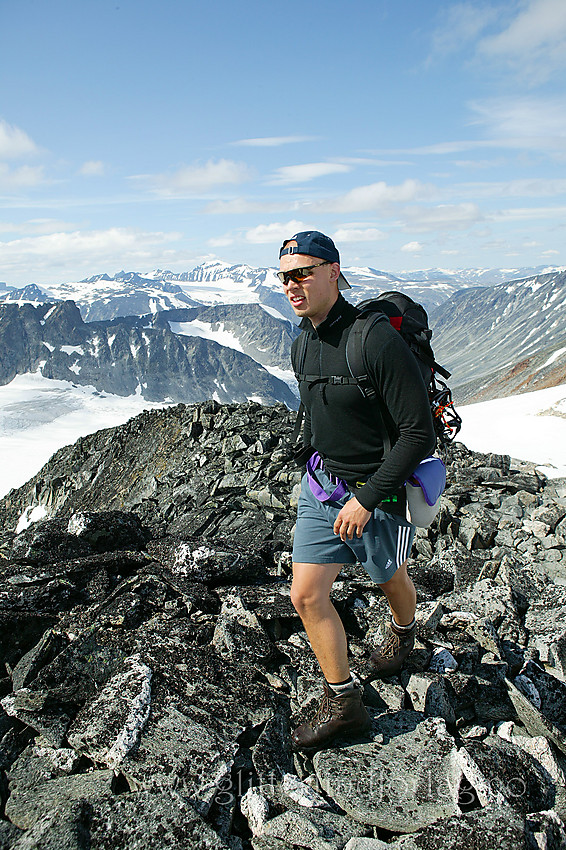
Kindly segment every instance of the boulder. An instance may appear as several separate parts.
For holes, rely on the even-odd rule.
[[[454,740],[447,732],[444,721],[439,718],[427,718],[418,723],[413,731],[397,733],[390,717],[379,715],[375,720],[375,728],[379,729],[382,724],[391,736],[387,743],[375,742],[348,746],[317,753],[313,762],[321,787],[355,820],[363,824],[371,824],[393,832],[413,832],[441,818],[448,818],[458,812],[458,791],[462,771],[456,760],[457,751]]]

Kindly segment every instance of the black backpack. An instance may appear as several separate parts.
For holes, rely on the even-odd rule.
[[[357,384],[364,397],[378,402],[384,424],[387,420],[381,397],[371,382],[365,360],[365,340],[375,322],[386,320],[399,332],[413,353],[419,365],[428,393],[435,430],[439,443],[443,446],[451,442],[460,430],[462,421],[454,408],[450,389],[438,376],[448,379],[451,373],[436,362],[430,342],[433,333],[428,326],[428,317],[424,308],[408,296],[398,291],[389,291],[357,305],[358,315],[348,337],[346,348],[346,358],[351,377],[329,376],[321,380],[334,384]],[[294,363],[295,375],[298,381],[320,382],[321,377],[303,374],[303,370],[306,353],[307,336],[304,332],[299,338]],[[302,420],[303,408],[301,403],[295,429],[295,440],[298,434]],[[385,427],[385,432],[386,452],[390,447],[390,437]]]

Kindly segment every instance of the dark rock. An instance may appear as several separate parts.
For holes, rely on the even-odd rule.
[[[290,745],[290,725],[288,712],[280,709],[268,720],[253,749],[252,759],[255,770],[259,778],[260,784],[273,784],[285,775],[293,773],[293,760]]]
[[[148,552],[158,561],[169,568],[173,576],[181,576],[188,580],[201,582],[211,587],[232,582],[259,581],[267,578],[265,560],[253,549],[236,543],[232,540],[223,547],[221,540],[215,540],[214,544],[203,544],[202,539],[194,540],[176,538],[167,538],[148,544]]]
[[[446,818],[458,813],[457,794],[461,772],[454,760],[456,750],[453,738],[447,733],[444,722],[438,718],[427,718],[417,725],[414,731],[398,733],[386,743],[353,744],[343,749],[330,750],[316,754],[313,761],[321,787],[357,822],[375,825],[393,832],[412,832],[441,818]],[[380,718],[376,717],[376,727],[380,726]]]
[[[89,807],[89,828],[90,846],[99,850],[112,850],[124,848],[131,850],[145,850],[151,845],[168,850],[186,850],[193,847],[205,850],[220,850],[227,846],[212,829],[178,792],[165,788],[127,793],[92,801]]]
[[[30,828],[42,818],[65,808],[73,801],[90,800],[110,794],[114,777],[113,770],[103,770],[90,773],[51,779],[36,786],[16,785],[6,804],[6,816],[16,825],[25,829]]]
[[[289,752],[290,726],[311,718],[321,698],[321,671],[290,598],[291,546],[299,472],[290,463],[287,443],[294,417],[285,409],[209,402],[145,413],[119,428],[97,433],[61,450],[31,482],[0,501],[0,544],[3,582],[0,592],[0,696],[0,798],[34,811],[36,819],[15,846],[40,848],[141,847],[158,835],[159,846],[226,846],[233,850],[298,846],[364,848],[364,841],[391,848],[510,847],[558,842],[566,801],[561,763],[550,748],[566,751],[562,631],[563,495],[500,456],[477,455],[457,444],[445,452],[450,482],[437,523],[419,533],[409,569],[418,590],[418,642],[400,676],[366,685],[363,696],[374,721],[370,742],[340,742],[314,759]],[[333,587],[332,600],[345,625],[354,672],[383,638],[390,614],[387,600],[359,565],[347,565]],[[77,789],[103,765],[114,768],[110,783],[87,794]],[[506,801],[507,781],[518,777],[529,787],[523,799]],[[48,517],[15,534],[40,508]]]
[[[89,544],[95,552],[107,552],[125,549],[140,550],[148,540],[146,534],[142,528],[140,520],[135,514],[118,511],[102,511],[100,512],[86,512],[76,513],[71,516],[67,526],[67,533],[74,535],[78,540]]]
[[[523,750],[500,738],[496,737],[482,741],[468,740],[458,754],[464,773],[477,794],[482,805],[492,804],[502,800],[522,814],[549,809],[556,803],[556,788],[553,780],[535,759]]]

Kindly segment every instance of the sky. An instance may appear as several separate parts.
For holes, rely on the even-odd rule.
[[[0,0],[0,280],[11,286],[58,283],[121,270],[187,270],[207,260],[275,266],[281,241],[301,229],[321,229],[336,240],[344,266],[366,266],[391,271],[437,268],[562,266],[566,260],[566,0],[329,0],[235,3],[231,0]]]

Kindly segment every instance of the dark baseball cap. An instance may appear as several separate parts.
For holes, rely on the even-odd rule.
[[[340,263],[340,258],[339,253],[332,239],[321,232],[317,231],[304,231],[298,233],[284,241],[279,253],[279,258],[288,254],[302,254],[326,260],[332,262]],[[338,286],[339,290],[345,290],[351,288],[341,271],[338,280]],[[289,242],[297,242],[296,246],[286,247]]]

